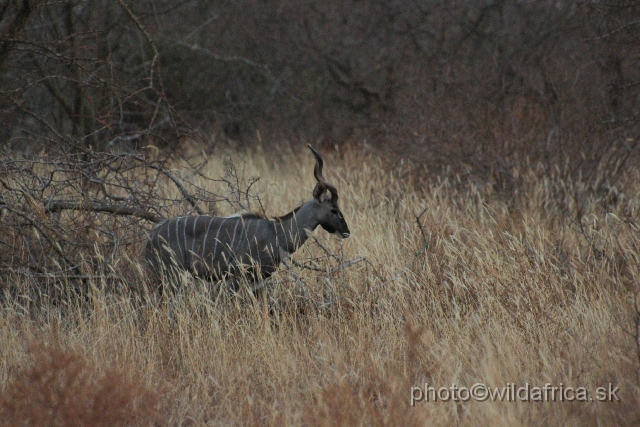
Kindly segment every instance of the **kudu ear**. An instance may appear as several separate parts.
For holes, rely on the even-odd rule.
[[[314,199],[320,203],[326,198],[327,189],[325,185],[321,182],[318,182],[315,187],[313,191],[313,195]]]

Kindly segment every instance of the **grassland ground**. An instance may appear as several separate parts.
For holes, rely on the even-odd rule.
[[[112,283],[95,279],[88,295],[30,304],[27,295],[6,294],[0,316],[0,418],[2,425],[335,426],[637,425],[640,421],[636,297],[640,280],[640,177],[636,167],[625,172],[613,191],[563,177],[561,167],[556,174],[541,173],[537,165],[524,165],[511,171],[517,185],[507,194],[490,183],[471,183],[462,178],[412,170],[386,171],[380,159],[355,151],[327,154],[325,176],[339,187],[341,207],[353,234],[343,242],[319,229],[314,233],[320,243],[343,259],[366,259],[342,268],[311,241],[293,257],[300,265],[312,259],[319,271],[294,266],[295,273],[306,283],[311,299],[302,299],[290,271],[282,267],[267,290],[255,298],[245,293],[212,297],[205,283],[186,276],[179,279],[185,294],[171,307],[122,289],[146,289],[143,273],[132,283]],[[306,150],[270,156],[257,149],[243,154],[221,153],[201,159],[203,174],[213,177],[223,174],[227,157],[245,174],[262,177],[254,187],[269,215],[284,214],[312,196],[313,162]],[[593,396],[597,387],[618,387],[614,401],[465,401],[411,402],[412,388],[426,385],[436,387],[470,387],[478,382],[493,387],[545,386],[584,387]],[[140,247],[121,253],[115,270],[140,263]],[[179,160],[170,166],[179,172]]]

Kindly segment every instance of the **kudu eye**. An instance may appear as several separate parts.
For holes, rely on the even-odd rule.
[[[331,211],[332,214],[337,215],[339,214],[339,212],[337,208],[332,208]]]

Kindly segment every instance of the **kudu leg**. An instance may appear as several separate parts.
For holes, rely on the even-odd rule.
[[[288,260],[291,254],[281,249],[280,250],[280,255],[281,261],[287,268],[290,272],[292,276],[299,286],[302,294],[305,300],[309,299],[307,291],[303,281],[292,269],[290,264]]]

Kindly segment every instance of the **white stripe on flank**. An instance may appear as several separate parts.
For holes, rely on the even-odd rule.
[[[206,253],[206,242],[207,240],[210,227],[213,222],[214,218],[210,218],[206,228],[205,235],[203,243],[201,250],[202,250],[202,254],[201,256],[204,262],[205,259]]]
[[[178,231],[179,226],[179,222],[181,218],[177,218],[176,221],[175,233],[176,237],[176,241],[178,248],[178,253],[173,254],[172,256],[175,260],[176,264],[177,262],[177,256],[181,254],[181,249],[179,235],[179,229]]]
[[[253,259],[253,255],[251,252],[251,239],[253,236],[253,240],[256,240],[256,234],[258,231],[259,226],[255,228],[257,229],[252,233],[254,234],[249,234],[249,228],[247,225],[247,232],[246,230],[247,236],[247,251],[249,251],[249,257]],[[260,223],[256,218],[252,221],[257,224],[261,224]]]
[[[183,267],[188,270],[188,256],[187,241],[188,243],[186,232],[186,228],[188,220],[189,217],[184,217],[183,235],[184,239],[183,241],[184,243],[184,251],[182,254],[183,263]]]
[[[253,259],[254,254],[253,253],[253,249],[251,246],[251,240],[253,239],[254,242],[256,242],[256,248],[258,248],[258,238],[256,235],[258,231],[260,228],[260,222],[257,218],[252,221],[256,224],[256,230],[252,233],[254,234],[249,234],[249,226],[247,226],[245,233],[246,233],[247,239],[247,252],[249,256],[249,259]],[[256,257],[260,253],[260,249],[258,249],[258,253],[256,253]]]
[[[243,228],[240,232],[240,241],[242,244],[242,241],[246,239],[247,243],[247,245],[245,249],[244,248],[244,253],[241,253],[239,257],[241,261],[243,259],[245,255],[249,258],[250,258],[250,248],[248,242],[248,229],[251,219],[248,219],[244,220],[243,218],[243,222],[242,224]]]
[[[237,228],[241,221],[242,220],[238,220],[234,229],[233,236],[233,238],[230,246],[230,250],[233,256],[234,253],[234,249],[233,248],[236,237],[236,232]]]
[[[195,253],[196,232],[196,226],[200,216],[199,216],[194,219],[193,231],[192,234],[192,239],[191,258],[191,263],[189,264],[193,264],[193,260]]]
[[[216,234],[215,241],[215,243],[212,255],[212,263],[214,259],[215,261],[216,255],[216,251],[219,240],[218,241],[219,234],[225,221],[226,221],[226,217],[221,223]]]
[[[245,219],[247,220],[243,220],[243,229],[241,232],[241,239],[243,235],[244,236],[247,237],[247,241],[248,240],[248,236],[249,224],[250,223],[252,219]]]

